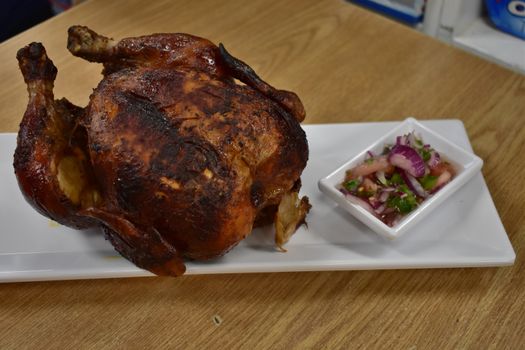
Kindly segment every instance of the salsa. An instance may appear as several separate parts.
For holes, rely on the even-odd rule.
[[[437,192],[453,179],[456,173],[451,164],[443,159],[439,153],[412,131],[408,134],[397,137],[394,144],[386,145],[380,155],[369,151],[364,161],[355,167],[346,171],[346,176],[340,187],[340,191],[347,196],[351,196],[366,209],[387,225],[391,227],[395,225],[405,216],[417,208],[423,201]]]

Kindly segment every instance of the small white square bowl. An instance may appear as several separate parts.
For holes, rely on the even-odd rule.
[[[424,126],[414,118],[408,118],[399,125],[344,164],[318,182],[319,189],[375,232],[389,239],[394,239],[400,236],[418,223],[434,209],[473,177],[481,169],[483,162],[481,158],[457,146],[442,136]],[[382,152],[386,144],[394,144],[396,137],[413,132],[421,136],[424,143],[429,144],[444,158],[454,166],[456,174],[452,180],[436,193],[422,202],[417,209],[404,217],[391,228],[350,198],[340,192],[339,187],[345,177],[346,171],[364,161],[368,150],[378,155]]]

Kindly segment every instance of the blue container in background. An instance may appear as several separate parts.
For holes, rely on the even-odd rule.
[[[368,8],[393,18],[410,25],[415,25],[422,22],[424,5],[426,0],[347,0],[349,1]]]
[[[490,17],[495,26],[504,31],[521,38],[525,40],[525,0],[486,0],[486,3]]]

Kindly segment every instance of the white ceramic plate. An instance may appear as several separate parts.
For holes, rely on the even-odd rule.
[[[373,143],[364,148],[361,152],[319,181],[319,189],[326,194],[371,229],[389,239],[396,239],[413,227],[459,189],[480,171],[483,161],[475,155],[454,144],[445,137],[426,127],[413,118],[408,118]],[[346,196],[339,190],[348,170],[363,162],[369,150],[375,154],[381,154],[386,144],[394,144],[397,136],[407,135],[411,132],[415,132],[417,136],[440,153],[442,157],[451,163],[456,171],[454,178],[435,194],[425,199],[417,209],[408,214],[395,225],[390,227],[383,223],[379,218],[368,211],[357,202],[354,202],[350,196]]]
[[[236,273],[298,271],[417,268],[475,267],[509,265],[514,262],[515,254],[498,215],[483,178],[480,173],[450,197],[431,214],[397,240],[391,241],[379,236],[320,192],[316,183],[331,169],[344,162],[397,125],[397,123],[385,123],[305,125],[310,147],[310,160],[303,174],[303,194],[308,195],[313,206],[308,218],[308,228],[301,227],[287,245],[288,253],[281,253],[274,249],[271,229],[258,229],[228,254],[213,261],[187,264],[187,274]],[[14,134],[0,134],[0,282],[144,276],[152,275],[136,267],[118,255],[98,230],[78,231],[56,225],[40,215],[25,202],[17,186],[12,166],[12,156],[16,141]],[[463,124],[458,120],[425,121],[422,123],[468,151],[472,151]]]

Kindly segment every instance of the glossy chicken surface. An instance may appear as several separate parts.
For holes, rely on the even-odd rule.
[[[76,26],[69,28],[68,49],[75,55],[104,65],[104,77],[92,94],[87,108],[76,107],[64,99],[55,101],[52,89],[57,71],[41,44],[33,43],[20,50],[17,56],[29,93],[29,103],[21,124],[14,159],[15,172],[21,189],[29,203],[41,213],[65,225],[78,228],[100,225],[117,251],[138,266],[160,275],[182,275],[185,270],[184,259],[209,259],[223,255],[251,232],[253,227],[274,222],[276,246],[280,249],[305,219],[310,206],[306,197],[299,198],[300,177],[308,158],[308,146],[305,134],[299,123],[306,117],[301,101],[294,93],[275,89],[260,79],[249,66],[229,54],[222,45],[217,46],[207,40],[186,34],[158,34],[116,41],[99,35],[85,27]]]

